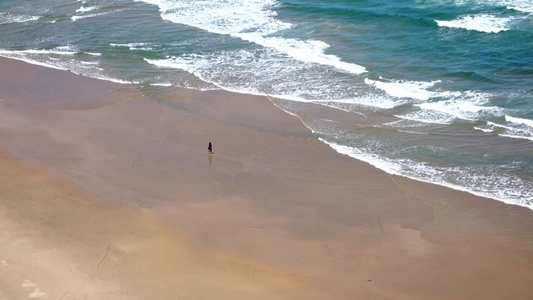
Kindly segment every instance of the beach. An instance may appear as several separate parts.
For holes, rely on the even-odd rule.
[[[300,120],[275,106],[282,100],[223,91],[197,91],[168,87],[156,97],[126,85],[84,77],[68,72],[0,58],[0,268],[0,299],[390,299],[533,299],[533,210],[389,174],[347,156],[341,155],[318,139]],[[214,155],[207,154],[208,142],[212,142]]]

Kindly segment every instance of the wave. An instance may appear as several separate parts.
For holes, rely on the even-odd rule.
[[[435,20],[437,24],[441,27],[459,28],[476,31],[490,33],[496,33],[509,30],[512,22],[517,19],[513,17],[497,17],[492,15],[484,14],[480,14],[478,15],[471,15],[463,16],[451,21]]]
[[[512,138],[532,140],[533,142],[533,120],[514,117],[508,116],[510,115],[505,115],[505,121],[508,122],[508,126],[506,126],[507,131],[499,135]]]
[[[384,171],[390,174],[397,175],[424,182],[435,184],[470,193],[474,195],[495,199],[510,204],[518,205],[533,209],[533,182],[523,180],[512,175],[494,174],[490,166],[483,168],[477,169],[471,166],[457,167],[442,167],[432,166],[427,163],[420,162],[408,159],[389,159],[370,153],[365,153],[359,149],[335,143],[319,137],[319,140],[323,142],[339,153],[368,163],[375,167]]]
[[[383,81],[372,80],[367,78],[364,81],[366,84],[377,88],[384,91],[388,94],[394,97],[403,98],[409,98],[417,100],[427,100],[438,95],[438,93],[429,91],[428,88],[433,87],[435,83],[441,82],[439,80],[430,82],[411,81],[397,80],[385,80],[381,77],[379,78]]]
[[[390,96],[402,99],[406,98],[409,99],[406,103],[411,103],[417,110],[402,114],[396,114],[395,116],[402,119],[425,123],[442,124],[451,124],[457,119],[472,121],[477,120],[486,115],[493,116],[501,116],[503,113],[501,108],[494,106],[486,106],[490,99],[491,94],[471,91],[459,92],[431,90],[440,80],[428,82],[384,79],[380,76],[380,80],[372,80],[367,78],[363,81],[369,85],[385,92]]]
[[[533,13],[533,2],[529,0],[453,0],[454,4],[459,6],[466,5],[480,6],[485,7],[485,6],[506,7],[506,9],[514,10],[527,13]],[[441,0],[436,0],[439,1]]]
[[[44,55],[48,54],[65,55],[74,55],[78,53],[77,51],[72,51],[64,50],[60,48],[57,48],[49,50],[43,49],[38,49],[20,50],[16,51],[6,50],[1,50],[0,48],[0,54],[8,55],[13,54],[11,55],[22,54],[33,54]]]
[[[64,70],[68,70],[68,69],[45,62],[33,59],[18,55],[12,51],[10,51],[0,50],[0,56],[12,59],[23,61],[27,63],[41,66],[54,69]]]
[[[389,98],[377,95],[363,95],[365,96],[350,98],[352,99],[342,99],[320,100],[311,100],[299,101],[304,102],[316,103],[346,111],[357,113],[352,110],[348,109],[344,109],[337,104],[355,105],[359,105],[376,108],[385,109],[390,109],[406,104],[407,102],[391,98]],[[284,98],[281,95],[277,98]]]
[[[153,47],[146,47],[154,44],[150,43],[133,43],[121,44],[111,43],[110,46],[115,47],[127,47],[132,51],[140,51],[138,50],[148,51],[153,50]]]
[[[271,34],[291,27],[290,24],[279,21],[275,19],[276,13],[270,9],[279,3],[275,0],[253,1],[240,0],[230,1],[199,1],[177,0],[137,0],[139,1],[155,5],[159,7],[163,19],[176,23],[182,24],[219,34],[224,34],[228,35],[245,32],[255,32],[264,35]]]
[[[83,6],[81,7],[74,12],[79,13],[85,13],[91,11],[96,10],[100,8],[100,6],[93,6],[87,7]]]
[[[502,5],[506,5],[507,9],[510,9],[526,13],[533,13],[533,2],[529,0],[499,0],[501,1],[497,1]]]
[[[471,121],[497,116],[503,116],[503,110],[495,106],[487,106],[491,98],[491,94],[471,91],[462,92],[454,91],[430,90],[439,80],[429,82],[381,79],[377,80],[366,79],[358,85],[357,78],[348,78],[341,80],[332,77],[324,78],[324,74],[319,70],[315,73],[304,67],[300,68],[291,64],[291,68],[287,68],[286,60],[278,61],[271,57],[263,61],[253,53],[242,52],[206,56],[197,54],[189,56],[173,57],[165,59],[144,59],[148,63],[163,69],[179,69],[192,74],[203,81],[210,83],[222,89],[235,92],[269,96],[298,102],[315,103],[341,110],[355,112],[353,105],[389,109],[405,105],[412,105],[415,110],[402,114],[395,113],[397,118],[425,123],[440,124],[453,124],[457,119]],[[368,89],[368,86],[384,91],[386,95]],[[298,80],[282,81],[278,78],[294,78]],[[121,46],[130,46],[129,43]]]
[[[451,124],[455,121],[455,117],[448,114],[436,111],[419,110],[419,111],[412,112],[401,115],[394,115],[394,116],[404,120],[419,122],[429,124],[438,124],[447,125]]]
[[[60,50],[63,49],[72,49],[72,46],[65,46],[49,50],[43,49],[34,49],[17,51],[0,49],[0,56],[21,61],[32,64],[54,69],[69,71],[75,74],[81,75],[96,79],[122,84],[139,84],[139,82],[133,81],[128,81],[111,77],[102,73],[104,70],[98,67],[99,63],[94,61],[90,62],[78,60],[69,57],[76,55],[82,55],[86,54],[90,56],[99,56],[99,53],[87,53],[74,51]]]
[[[369,85],[385,92],[390,96],[402,99],[408,99],[404,103],[412,104],[415,110],[407,113],[393,115],[399,118],[423,123],[444,124],[451,124],[457,119],[471,121],[475,121],[485,116],[503,116],[503,111],[500,107],[494,106],[486,106],[490,99],[491,94],[472,91],[458,92],[460,91],[452,91],[430,90],[435,84],[441,82],[438,80],[429,82],[396,80],[387,80],[380,77],[379,81],[366,78],[365,83]]]
[[[490,126],[496,128],[502,128],[507,130],[511,130],[514,128],[507,126],[503,125],[488,121],[487,124],[487,126]]]
[[[80,15],[76,15],[71,17],[72,22],[73,21],[77,21],[83,19],[96,17],[105,15],[113,13],[119,12],[122,10],[118,9],[120,10],[114,10],[97,13],[92,14]]]
[[[414,105],[424,110],[436,111],[453,117],[453,118],[471,121],[479,120],[484,114],[488,114],[492,116],[502,115],[502,109],[495,106],[482,106],[489,102],[489,94],[470,92],[465,92],[458,97],[454,97],[451,99],[440,101],[424,103]]]
[[[24,15],[16,15],[9,13],[1,13],[0,11],[0,25],[4,24],[17,23],[25,23],[27,22],[39,20],[42,16]]]
[[[243,39],[260,45],[266,47],[270,47],[287,54],[292,58],[306,62],[310,62],[324,65],[328,65],[347,72],[355,74],[361,74],[366,72],[366,68],[357,64],[349,63],[341,61],[339,57],[334,55],[325,54],[325,50],[330,47],[327,43],[321,41],[311,40],[304,41],[295,39],[277,38],[272,37],[270,38],[261,37],[251,34],[235,34]]]
[[[406,116],[399,116],[403,118],[409,118],[411,119],[429,123],[448,124],[452,123],[457,119],[469,121],[475,121],[480,119],[480,113],[489,111],[494,113],[500,111],[502,109],[495,107],[485,107],[473,105],[467,101],[448,100],[414,105],[422,109],[421,111],[411,113]]]
[[[487,133],[491,133],[495,131],[492,129],[478,127],[474,126],[473,128],[476,130],[477,130]]]
[[[499,136],[511,138],[518,139],[525,139],[533,141],[533,136],[529,137],[524,136],[520,135],[503,134],[499,134]]]
[[[197,28],[214,33],[233,36],[285,54],[296,60],[330,66],[349,73],[358,74],[366,72],[364,67],[356,64],[342,61],[338,56],[324,53],[330,45],[322,41],[314,40],[305,40],[272,36],[284,30],[291,28],[292,24],[280,21],[276,18],[276,12],[271,9],[280,3],[274,0],[254,1],[237,0],[233,1],[198,1],[194,2],[181,0],[174,1],[162,0],[141,0],[144,2],[159,6],[161,13],[161,17],[165,20]]]
[[[154,86],[165,87],[169,87],[174,86],[170,83],[152,83],[149,85]]]
[[[526,125],[532,128],[533,128],[533,120],[528,119],[524,119],[515,117],[510,117],[512,116],[505,115],[505,120],[508,122],[516,123],[517,124]]]
[[[145,59],[145,61],[160,68],[179,69],[194,75],[205,82],[213,84],[226,90],[252,94],[268,95],[285,99],[304,102],[317,101],[327,101],[341,99],[355,99],[361,97],[361,88],[366,87],[355,74],[349,74],[325,68],[321,65],[309,63],[293,59],[283,54],[268,48],[257,48],[255,49],[223,50],[210,53],[194,54],[185,54],[164,59]],[[285,80],[289,77],[293,80]]]
[[[499,135],[499,136],[518,139],[533,140],[533,127],[532,120],[516,118],[505,115],[505,121],[509,123],[504,125],[495,122],[487,121],[485,125],[481,126],[474,127],[474,129],[479,130],[486,132],[493,132]]]

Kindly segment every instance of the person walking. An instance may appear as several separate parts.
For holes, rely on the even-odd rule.
[[[213,151],[212,144],[213,143],[209,142],[208,147],[208,152],[209,154],[213,154]]]

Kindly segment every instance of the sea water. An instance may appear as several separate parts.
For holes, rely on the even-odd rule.
[[[449,187],[509,203],[533,208],[533,0],[175,0],[2,0],[0,4],[0,55],[53,68],[63,69],[87,76],[131,85],[142,91],[163,86],[183,87],[201,90],[220,89],[242,93],[265,95],[281,101],[280,108],[301,118],[303,123],[322,141],[341,153],[369,163],[389,173]]]

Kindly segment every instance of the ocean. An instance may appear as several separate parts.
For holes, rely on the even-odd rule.
[[[533,209],[533,0],[138,0],[0,0],[0,56],[65,70],[86,76],[126,84],[155,97],[167,87],[181,87],[200,90],[221,89],[240,93],[270,96],[281,109],[301,119],[317,138],[340,153],[369,163],[389,173],[443,186]]]

